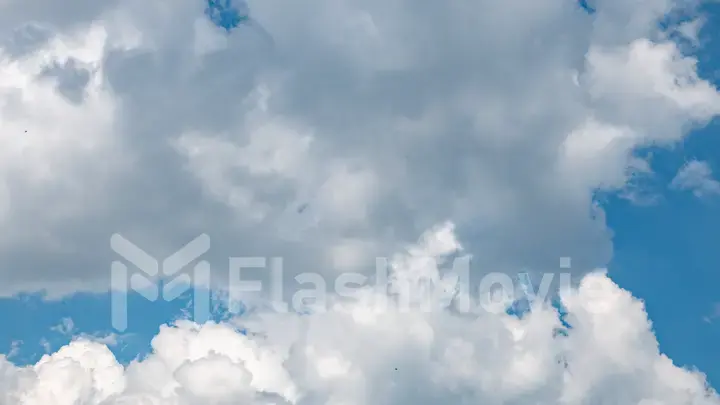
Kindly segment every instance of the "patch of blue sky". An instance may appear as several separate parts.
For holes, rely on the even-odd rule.
[[[578,3],[581,8],[590,14],[591,14],[595,13],[595,9],[593,8],[588,0],[578,0]]]
[[[689,190],[670,190],[669,185],[679,169],[692,160],[707,162],[717,175],[720,171],[720,123],[717,119],[704,128],[696,129],[681,143],[671,148],[651,146],[635,153],[649,159],[653,174],[638,177],[635,185],[640,191],[639,205],[616,194],[602,196],[600,201],[606,212],[608,225],[613,232],[614,255],[609,267],[609,276],[622,287],[644,301],[662,352],[666,353],[679,365],[696,367],[704,371],[713,387],[720,383],[720,351],[712,349],[720,337],[720,318],[713,322],[707,322],[706,316],[710,315],[720,298],[720,251],[716,246],[715,233],[720,227],[720,196],[697,197]],[[693,52],[698,59],[699,76],[712,81],[716,87],[720,84],[720,13],[719,5],[707,5],[702,10],[706,23],[699,36],[700,48],[682,48],[686,52]],[[676,16],[674,23],[686,21]]]
[[[76,294],[61,300],[46,300],[42,295],[36,294],[0,299],[0,310],[6,323],[14,327],[0,329],[0,353],[8,354],[11,360],[17,364],[31,364],[37,362],[44,354],[53,352],[69,342],[72,337],[82,336],[93,337],[107,344],[121,363],[127,363],[150,352],[152,339],[157,333],[161,325],[169,325],[179,319],[192,319],[193,292],[189,292],[172,301],[158,300],[151,302],[137,292],[129,292],[127,298],[127,329],[119,331],[114,328],[112,317],[112,302],[110,294]],[[217,322],[228,319],[231,315],[224,306],[214,304],[210,320]]]
[[[236,0],[206,0],[207,4],[205,10],[205,14],[213,23],[229,32],[243,23],[249,20],[249,10],[246,3],[244,1]]]

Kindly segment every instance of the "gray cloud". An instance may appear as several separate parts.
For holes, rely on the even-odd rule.
[[[596,15],[588,16],[571,2],[540,0],[519,5],[491,2],[439,4],[401,0],[360,2],[328,0],[306,4],[271,1],[249,1],[254,23],[227,34],[204,20],[201,2],[181,1],[101,3],[68,2],[60,11],[31,2],[2,6],[2,18],[37,22],[51,38],[33,41],[10,40],[3,45],[0,90],[5,163],[0,164],[5,235],[0,246],[4,293],[45,288],[57,292],[107,288],[111,233],[119,232],[162,258],[203,231],[213,238],[211,260],[218,271],[226,268],[228,255],[284,256],[289,268],[332,272],[338,261],[351,268],[361,265],[336,255],[364,258],[369,271],[376,255],[389,255],[435,224],[451,219],[479,272],[556,268],[558,257],[571,256],[577,273],[606,265],[613,250],[602,210],[591,202],[594,189],[622,190],[637,164],[630,153],[637,147],[657,143],[669,145],[682,139],[689,124],[702,125],[719,111],[720,99],[714,88],[697,76],[693,62],[657,30],[657,19],[679,4],[661,0],[642,6],[620,1],[598,2]],[[82,101],[63,99],[62,89],[40,79],[51,66],[68,66],[71,59],[89,74]],[[307,212],[290,215],[301,204],[307,204]]]

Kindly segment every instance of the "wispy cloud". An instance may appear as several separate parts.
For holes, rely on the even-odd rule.
[[[720,318],[720,303],[715,303],[712,312],[708,315],[707,315],[702,319],[707,323],[712,323],[715,319]]]
[[[674,190],[684,190],[691,191],[696,197],[700,198],[720,194],[720,183],[713,178],[712,170],[707,162],[702,161],[692,160],[682,167],[670,183],[670,188]]]

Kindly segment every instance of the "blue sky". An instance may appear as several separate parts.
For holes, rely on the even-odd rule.
[[[610,276],[623,287],[632,291],[634,295],[645,300],[650,317],[653,321],[661,349],[678,363],[695,366],[704,371],[716,386],[720,380],[720,351],[707,349],[715,346],[720,338],[720,322],[707,322],[703,319],[715,311],[715,304],[720,301],[718,286],[720,282],[720,249],[717,249],[715,236],[720,228],[720,198],[698,199],[689,192],[668,191],[667,186],[677,171],[687,162],[695,159],[708,162],[715,171],[720,170],[720,124],[716,121],[705,128],[695,131],[681,144],[671,150],[657,149],[645,151],[653,154],[652,165],[655,175],[646,186],[650,191],[661,195],[656,204],[640,207],[620,198],[611,198],[606,204],[609,225],[614,232],[614,256],[609,268]],[[720,69],[720,18],[717,7],[713,7],[708,24],[701,36],[703,47],[698,54],[699,69],[705,77],[713,77],[717,86]]]
[[[716,249],[715,233],[720,227],[720,195],[698,198],[689,191],[670,190],[668,185],[681,167],[690,160],[704,161],[720,174],[720,122],[714,122],[705,128],[693,132],[684,143],[672,149],[648,149],[637,153],[651,153],[654,176],[642,182],[643,192],[657,197],[655,203],[638,205],[617,196],[609,196],[602,200],[608,224],[614,235],[612,241],[614,253],[608,269],[611,278],[645,302],[662,350],[679,364],[696,366],[707,374],[713,386],[720,386],[720,350],[711,350],[720,340],[720,317],[714,322],[704,320],[714,312],[714,305],[720,301],[720,249]],[[52,352],[69,341],[69,335],[53,329],[67,318],[72,319],[75,333],[108,334],[113,332],[110,323],[110,301],[107,295],[79,294],[60,301],[49,302],[32,295],[0,300],[0,315],[13,327],[0,329],[0,352],[9,352],[16,342],[22,342],[12,352],[12,359],[19,364],[34,363],[45,351],[46,343]],[[188,303],[188,299],[167,303],[151,303],[136,295],[130,298],[130,328],[112,348],[121,361],[126,362],[148,352],[150,339],[157,333],[160,324],[167,323],[180,316]],[[702,47],[698,54],[701,76],[714,79],[720,85],[720,8],[709,9],[709,21],[701,36]],[[227,12],[209,13],[215,23],[220,24],[233,35],[233,28],[242,17]]]
[[[712,381],[720,379],[720,352],[706,349],[714,346],[720,337],[720,322],[708,323],[703,319],[712,313],[720,297],[717,287],[720,277],[720,252],[715,246],[715,234],[720,224],[720,207],[716,198],[698,199],[689,192],[668,192],[663,189],[681,166],[687,161],[693,159],[705,160],[717,168],[720,143],[716,136],[720,127],[715,123],[692,135],[685,144],[673,151],[654,151],[654,166],[658,176],[653,181],[662,197],[656,204],[649,206],[635,206],[624,200],[613,198],[607,204],[608,222],[614,233],[614,257],[609,267],[610,277],[645,301],[662,349],[678,362],[695,365],[706,372]]]

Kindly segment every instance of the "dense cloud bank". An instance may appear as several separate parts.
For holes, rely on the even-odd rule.
[[[5,231],[0,238],[2,294],[45,289],[53,296],[83,290],[102,291],[108,288],[109,264],[116,256],[109,248],[110,235],[117,232],[162,259],[202,232],[213,238],[210,259],[222,284],[228,256],[281,256],[295,272],[371,269],[374,256],[388,256],[437,223],[451,220],[475,262],[475,272],[556,269],[558,257],[572,257],[576,275],[607,264],[613,250],[602,209],[591,200],[597,190],[617,192],[632,199],[642,195],[635,180],[651,173],[650,162],[633,152],[644,146],[671,146],[682,140],[688,130],[713,118],[720,107],[718,91],[698,74],[693,54],[703,20],[689,2],[665,0],[645,2],[606,0],[595,2],[592,16],[570,0],[492,1],[438,3],[404,0],[295,2],[259,0],[242,5],[243,20],[231,31],[214,26],[200,0],[178,0],[103,2],[4,1],[0,6],[0,220]],[[682,15],[689,23],[673,24]]]

